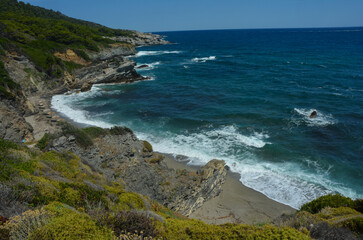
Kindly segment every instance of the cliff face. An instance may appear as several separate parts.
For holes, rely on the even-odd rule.
[[[32,115],[43,114],[43,110],[38,108],[39,101],[38,97],[48,97],[57,93],[63,93],[70,90],[76,89],[89,90],[93,84],[102,83],[127,83],[135,81],[144,80],[145,78],[138,74],[134,69],[135,63],[124,56],[135,54],[135,50],[133,46],[129,44],[114,44],[109,48],[104,48],[97,52],[89,52],[90,60],[81,62],[76,59],[83,59],[71,50],[63,54],[56,53],[55,55],[61,58],[65,61],[75,61],[78,63],[85,63],[81,67],[70,72],[65,70],[61,76],[57,78],[51,77],[38,68],[29,58],[20,51],[5,51],[5,56],[0,56],[5,68],[9,75],[19,86],[16,93],[14,91],[14,98],[10,99],[2,98],[0,105],[0,137],[9,140],[20,142],[24,139],[29,141],[34,139],[33,128],[24,118]]]
[[[49,147],[49,150],[60,152],[70,151],[76,153],[84,163],[90,166],[93,170],[102,174],[108,181],[113,182],[123,183],[127,190],[145,195],[182,214],[188,216],[206,201],[216,196],[220,193],[222,184],[224,183],[227,172],[224,161],[214,160],[209,163],[200,170],[191,172],[171,169],[166,165],[164,159],[168,157],[162,154],[153,152],[145,142],[139,140],[132,132],[121,135],[106,135],[101,137],[95,138],[93,146],[84,148],[78,145],[73,135],[62,136],[53,140]]]

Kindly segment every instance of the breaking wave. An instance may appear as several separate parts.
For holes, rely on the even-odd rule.
[[[193,57],[192,62],[199,62],[203,63],[207,61],[216,60],[216,56],[212,56],[208,57],[198,58],[194,58]]]
[[[182,52],[183,51],[140,51],[135,55],[136,57],[149,56],[155,55],[172,54],[178,54]]]
[[[293,122],[297,124],[297,125],[304,124],[308,125],[309,126],[325,126],[332,125],[337,123],[337,120],[330,114],[326,114],[322,112],[315,109],[298,108],[294,108],[294,110],[298,115],[298,117],[294,117]],[[314,118],[310,118],[310,114],[314,111],[317,111],[317,116]]]

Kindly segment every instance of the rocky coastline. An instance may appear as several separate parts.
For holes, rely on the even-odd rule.
[[[95,144],[89,148],[78,145],[71,134],[66,135],[62,134],[62,124],[67,121],[52,110],[50,100],[53,95],[65,93],[69,91],[77,92],[90,90],[93,84],[118,83],[129,83],[148,79],[135,72],[136,63],[126,57],[137,53],[134,46],[156,45],[169,43],[157,35],[137,33],[139,37],[131,40],[125,39],[120,39],[123,43],[115,44],[108,48],[101,49],[98,53],[89,51],[86,53],[91,57],[88,62],[83,61],[74,51],[68,50],[62,54],[56,54],[63,60],[77,62],[83,66],[70,73],[66,71],[60,79],[53,79],[51,86],[46,80],[47,76],[38,70],[34,64],[25,56],[16,52],[7,52],[4,60],[6,68],[11,78],[15,79],[22,87],[22,96],[18,96],[16,101],[0,101],[0,136],[4,139],[20,142],[24,142],[31,147],[46,134],[54,136],[48,147],[50,151],[62,152],[71,151],[78,155],[83,163],[105,176],[108,180],[123,183],[128,190],[142,194],[184,215],[203,220],[209,223],[216,223],[237,222],[250,223],[258,221],[270,221],[284,213],[294,213],[293,209],[269,199],[261,194],[253,201],[237,199],[235,195],[229,203],[221,199],[230,192],[236,192],[234,188],[245,188],[240,182],[232,177],[223,160],[212,160],[207,164],[199,169],[190,168],[185,164],[180,164],[176,159],[169,155],[153,152],[151,146],[147,148],[144,141],[140,140],[130,131],[123,135],[105,135],[94,140]],[[261,198],[266,206],[256,206],[261,202],[256,200]],[[244,198],[252,196],[249,192]]]

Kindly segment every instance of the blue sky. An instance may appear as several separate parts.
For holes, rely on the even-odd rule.
[[[190,30],[215,29],[273,28],[329,27],[363,26],[363,0],[222,0],[117,0],[23,0],[34,5],[60,11],[69,16],[102,24],[114,28],[130,29],[149,32],[156,31]]]

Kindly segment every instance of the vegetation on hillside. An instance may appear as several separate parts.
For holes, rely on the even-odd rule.
[[[9,99],[13,98],[15,97],[13,93],[11,92],[19,88],[18,84],[13,81],[9,76],[7,71],[5,70],[3,62],[0,59],[0,99],[3,97]]]
[[[338,194],[332,194],[323,196],[303,205],[300,210],[296,214],[289,216],[283,216],[276,220],[277,225],[292,227],[298,229],[309,229],[311,236],[316,239],[361,239],[363,236],[363,215],[362,211],[363,203],[362,199],[353,200]]]
[[[144,196],[124,190],[119,183],[106,181],[102,176],[80,161],[78,157],[72,153],[63,153],[35,150],[0,139],[0,223],[0,239],[147,239],[310,239],[307,231],[301,232],[290,227],[278,227],[270,225],[262,226],[254,226],[234,224],[228,224],[219,226],[209,225],[197,220],[189,219],[168,209]],[[94,138],[106,133],[99,128],[88,128],[85,132]],[[122,129],[113,129],[112,133],[117,134],[128,130]]]
[[[310,236],[315,238],[321,234],[344,237],[362,236],[363,220],[361,211],[362,205],[362,200],[353,200],[337,195],[324,196],[304,205],[300,211],[290,216],[283,216],[274,224],[252,225],[236,224],[210,225],[197,220],[187,218],[151,200],[147,197],[125,190],[120,183],[107,181],[102,175],[94,171],[74,154],[70,152],[61,153],[46,150],[47,142],[52,137],[48,135],[37,144],[44,151],[33,149],[4,140],[0,140],[0,223],[0,239],[311,239]],[[63,134],[74,134],[79,130],[91,140],[109,134],[125,134],[131,130],[124,128],[115,128],[111,130],[93,127],[77,130],[66,126]]]
[[[73,63],[65,62],[54,56],[54,52],[65,52],[66,49],[72,49],[81,57],[88,61],[89,57],[84,50],[99,51],[99,47],[107,47],[115,41],[105,37],[120,36],[127,36],[131,37],[135,34],[131,31],[107,28],[107,27],[97,24],[68,17],[60,13],[14,0],[0,0],[0,50],[10,50],[14,49],[21,52],[26,55],[35,63],[39,70],[43,71],[52,77],[60,77],[65,69],[69,71],[80,66]]]

